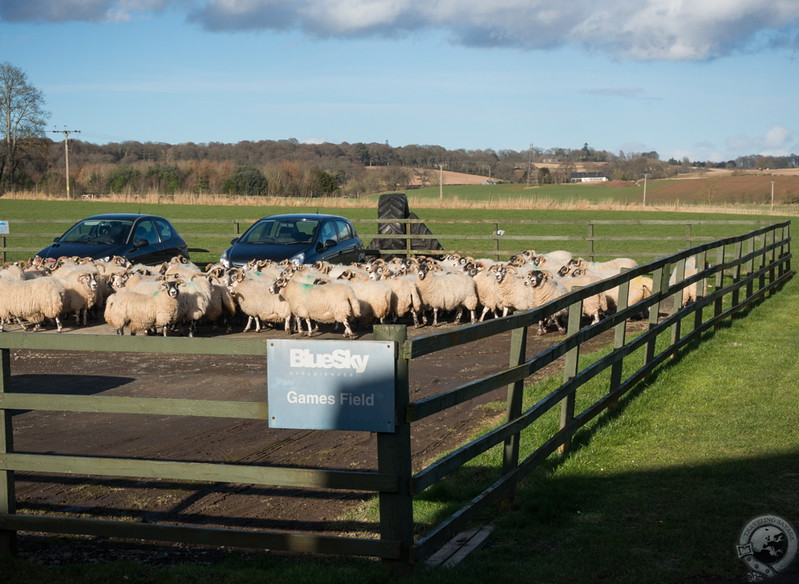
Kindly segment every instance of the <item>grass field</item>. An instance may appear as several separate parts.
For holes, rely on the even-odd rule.
[[[243,230],[249,221],[280,212],[318,212],[343,214],[351,218],[367,243],[376,231],[376,202],[365,206],[343,207],[335,206],[336,201],[316,201],[327,205],[311,204],[295,206],[270,201],[271,205],[227,205],[190,203],[157,203],[155,197],[136,202],[1,199],[0,218],[9,221],[11,233],[7,238],[7,247],[27,248],[28,251],[7,252],[7,261],[27,259],[62,233],[75,221],[89,215],[106,212],[144,212],[162,215],[172,220],[191,248],[210,251],[192,253],[192,260],[203,265],[216,260],[234,235],[233,220],[241,220]],[[410,202],[411,210],[424,220],[446,249],[477,255],[494,249],[494,241],[490,239],[495,227],[506,232],[499,244],[501,250],[513,253],[532,248],[541,251],[564,248],[579,256],[588,252],[584,237],[588,234],[586,225],[519,225],[518,221],[577,221],[624,220],[628,221],[665,220],[691,222],[708,220],[759,221],[775,222],[789,216],[785,214],[741,215],[717,212],[634,210],[586,208],[549,209],[456,207],[414,207],[414,193]],[[661,239],[650,242],[597,242],[595,252],[631,256],[640,261],[649,261],[653,257],[636,257],[637,252],[657,252],[663,255],[688,247],[688,229],[685,225],[655,226],[629,225],[625,226],[596,226],[594,236],[656,237]],[[694,226],[689,232],[694,236],[723,237],[751,230],[740,226]],[[452,219],[470,221],[468,225],[436,223]],[[571,238],[558,241],[536,239],[536,236]],[[669,236],[682,238],[672,241],[662,239]],[[480,190],[484,186],[469,187]]]

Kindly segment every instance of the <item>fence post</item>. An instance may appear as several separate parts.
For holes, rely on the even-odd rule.
[[[623,371],[623,359],[619,359],[618,361],[614,362],[611,368],[609,387],[609,393],[613,393],[620,385]],[[620,284],[618,291],[618,296],[616,312],[620,312],[626,309],[629,303],[629,295],[630,281],[629,279]],[[627,320],[624,320],[615,326],[613,347],[614,351],[623,347],[626,342],[626,334]],[[618,404],[618,400],[614,399],[608,406],[609,411],[615,410]],[[622,268],[622,273],[629,270],[626,268]]]
[[[769,236],[771,232],[767,232],[762,235],[762,239],[759,250],[761,252],[758,254],[759,260],[757,268],[760,271],[765,270],[768,264],[768,260],[767,253],[765,249],[769,244]],[[758,286],[758,290],[763,289],[766,285],[766,273],[763,271],[759,277]]]
[[[734,244],[734,255],[733,260],[736,261],[742,257],[743,241],[739,241]],[[736,263],[733,269],[733,283],[736,283],[740,282],[742,269],[740,263]],[[740,288],[736,287],[732,293],[731,307],[735,308],[739,305],[740,295]]]
[[[526,356],[528,327],[524,326],[513,330],[511,334],[511,340],[509,356],[509,367],[514,368],[525,362]],[[521,415],[522,407],[524,380],[522,379],[508,385],[507,394],[506,421],[510,422],[517,418]],[[518,465],[520,433],[516,433],[505,440],[503,459],[503,475],[512,471]],[[502,499],[501,505],[509,510],[513,500],[514,493],[512,491]]]
[[[754,279],[752,278],[755,268],[754,252],[755,252],[757,243],[756,236],[749,238],[748,251],[750,255],[750,259],[747,263],[747,276],[746,295],[745,300],[748,300],[754,294]]]
[[[769,285],[774,281],[775,277],[774,262],[776,255],[774,246],[769,252],[764,252],[763,257],[763,267],[769,266],[766,274],[765,272],[761,281],[761,288],[765,286],[767,282]],[[776,230],[771,230],[766,234],[764,236],[764,247],[767,245],[772,245],[776,244]]]
[[[405,258],[411,258],[412,243],[411,238],[412,233],[411,232],[411,225],[407,221],[403,225],[404,232],[406,236],[405,239]]]
[[[783,228],[782,240],[785,244],[781,249],[782,255],[790,255],[791,251],[790,238],[790,223]],[[789,256],[781,274],[783,274],[791,271],[791,261]],[[787,252],[785,249],[787,246]]]
[[[658,293],[661,299],[668,288],[668,276],[665,265],[653,272],[653,293]],[[658,323],[661,303],[661,300],[659,300],[649,308],[648,327],[650,329],[654,328]],[[644,360],[644,367],[654,358],[657,337],[654,337],[647,342]]]
[[[495,258],[493,259],[499,260],[500,256],[500,244],[499,227],[498,223],[494,223],[494,234],[493,232],[494,240],[494,244]]]
[[[693,332],[700,328],[703,321],[703,304],[699,301],[706,295],[707,283],[706,278],[703,278],[702,280],[696,283],[696,299],[697,307],[694,313],[695,317],[694,319]],[[702,251],[696,255],[695,267],[698,272],[704,272],[707,261],[706,251]]]
[[[391,433],[377,433],[378,472],[395,475],[397,479],[397,492],[380,492],[379,497],[380,525],[380,539],[400,541],[400,555],[398,559],[382,560],[392,570],[403,572],[410,568],[411,560],[410,552],[413,542],[413,502],[410,490],[412,476],[410,426],[407,416],[407,409],[409,401],[409,362],[403,352],[404,344],[407,339],[407,328],[403,325],[375,325],[374,330],[374,339],[396,342],[395,383],[395,431]]]
[[[567,338],[573,336],[579,332],[581,325],[583,299],[569,305],[568,312]],[[580,347],[578,345],[566,352],[565,357],[563,380],[566,382],[575,377],[578,371]],[[565,427],[574,419],[575,401],[576,389],[572,389],[561,402],[560,429]],[[569,437],[559,448],[559,452],[563,454],[570,448],[571,440]],[[575,286],[572,291],[578,290],[582,287]]]
[[[16,512],[14,477],[14,471],[6,470],[0,470],[0,514],[12,514]],[[0,456],[13,452],[13,433],[11,411],[3,408],[0,412]],[[9,389],[10,379],[10,350],[4,347],[0,352],[0,395],[4,394]],[[8,530],[0,530],[0,558],[15,555],[17,550],[16,531]]]
[[[588,240],[589,250],[588,255],[591,262],[595,261],[595,245],[594,241],[595,227],[593,222],[588,222]]]
[[[684,305],[683,301],[685,288],[683,288],[673,294],[672,298],[673,308],[673,314],[675,314],[681,310]],[[675,283],[678,284],[682,282],[685,278],[686,264],[686,260],[682,259],[676,263],[675,278]],[[675,345],[678,340],[679,340],[681,331],[681,319],[677,319],[672,327],[671,334],[671,345]],[[672,357],[676,356],[672,353]]]
[[[5,263],[6,261],[6,248],[7,244],[6,237],[4,236],[0,236],[0,247],[2,247],[2,262]]]
[[[725,262],[726,246],[721,245],[718,249],[717,264],[723,268],[716,273],[715,288],[716,291],[722,289],[724,285]],[[723,295],[716,298],[714,305],[714,318],[719,317],[723,311]],[[720,324],[716,324],[714,328],[719,328]]]

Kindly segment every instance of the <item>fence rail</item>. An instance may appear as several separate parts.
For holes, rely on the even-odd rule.
[[[786,221],[692,247],[583,288],[536,309],[481,323],[409,339],[404,325],[376,325],[374,338],[396,342],[395,405],[395,432],[377,433],[377,471],[360,471],[252,466],[244,464],[189,463],[19,453],[14,451],[12,410],[61,410],[73,412],[144,413],[163,415],[207,415],[262,420],[268,417],[268,404],[193,400],[171,400],[98,396],[58,396],[15,393],[10,370],[11,349],[115,351],[221,355],[266,355],[266,339],[127,337],[91,335],[4,333],[0,338],[0,554],[13,553],[17,530],[104,536],[377,557],[390,566],[405,566],[425,560],[490,506],[511,496],[518,482],[556,451],[566,451],[577,433],[603,412],[613,409],[621,397],[665,361],[728,319],[775,292],[792,277],[790,223]],[[250,483],[263,485],[366,490],[379,496],[379,539],[233,529],[217,529],[71,517],[22,514],[16,511],[15,472],[53,473]],[[507,392],[505,421],[489,432],[413,472],[410,443],[413,424],[436,413],[503,387]],[[408,376],[415,358],[510,331],[508,367],[492,375],[470,380],[425,399],[409,401]],[[413,500],[429,488],[454,476],[478,455],[503,444],[502,474],[459,510],[434,526],[414,525]],[[568,314],[568,329],[564,339],[531,358],[525,357],[528,328],[564,309]],[[523,410],[524,387],[529,377],[560,357],[564,359],[563,383]],[[587,297],[618,287],[618,311],[595,324],[581,326],[582,303]],[[558,427],[521,459],[520,443],[533,424],[552,411],[559,414]],[[582,344],[612,330],[614,350],[589,365],[580,367]],[[630,281],[641,275],[652,276],[655,293],[635,305],[626,306]],[[581,391],[602,373],[610,373],[601,396],[584,404]],[[627,321],[644,310],[648,316],[645,332],[628,339]],[[697,284],[696,300],[684,306],[682,289]],[[687,259],[693,258],[698,272],[686,278]]]
[[[663,257],[680,249],[690,248],[699,243],[712,241],[738,232],[743,228],[755,228],[769,223],[761,220],[687,220],[600,220],[578,221],[552,220],[484,220],[400,219],[391,221],[376,219],[359,219],[354,222],[362,239],[368,243],[372,240],[403,240],[401,249],[376,249],[376,253],[395,255],[429,254],[433,255],[442,253],[441,249],[419,247],[426,241],[438,240],[447,252],[476,257],[504,259],[525,249],[550,249],[565,248],[591,261],[630,254],[640,261]],[[216,261],[232,239],[242,234],[254,221],[249,219],[216,220],[198,219],[176,219],[172,221],[188,242],[194,258],[200,263]],[[2,261],[26,259],[47,245],[75,220],[14,220],[12,233],[0,236],[0,255]],[[662,234],[618,234],[619,229],[649,228],[666,228]],[[377,226],[382,223],[398,223],[403,233],[385,235],[378,232]],[[417,235],[409,232],[417,224],[424,224],[433,231],[433,235]],[[62,226],[57,230],[44,232],[28,228],[44,225]],[[621,244],[616,250],[606,244],[636,242],[635,250]],[[199,225],[210,227],[205,232],[195,232],[193,228]],[[571,248],[575,243],[580,244],[578,249]]]

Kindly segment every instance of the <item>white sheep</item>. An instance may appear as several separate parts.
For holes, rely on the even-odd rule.
[[[168,327],[176,321],[178,316],[179,298],[179,288],[186,285],[184,281],[177,279],[160,281],[159,290],[151,293],[143,293],[132,291],[122,290],[113,294],[108,298],[104,314],[105,319],[115,330],[120,335],[124,333],[124,328],[127,326],[131,335],[136,335],[138,331],[161,330],[162,336],[167,336]]]
[[[63,312],[68,314],[74,312],[77,325],[83,324],[85,327],[88,323],[88,312],[100,301],[98,274],[91,271],[74,270],[58,278],[64,286],[65,290]]]
[[[410,314],[413,320],[414,327],[420,327],[420,314],[423,307],[417,284],[417,279],[413,276],[409,276],[406,268],[402,267],[393,272],[388,265],[379,265],[371,273],[372,279],[378,280],[386,284],[391,289],[391,313],[394,319],[402,318]]]
[[[371,280],[349,280],[348,282],[359,302],[361,315],[358,319],[358,323],[373,323],[377,321],[382,324],[391,313],[392,307],[392,290],[387,284],[381,281]]]
[[[256,333],[261,331],[261,321],[283,325],[286,333],[291,333],[291,308],[289,304],[280,294],[270,294],[270,287],[274,284],[275,278],[263,277],[247,277],[244,271],[232,269],[228,275],[228,289],[232,297],[243,314],[247,315],[248,319],[243,332],[248,332],[254,323]]]
[[[503,304],[500,282],[502,278],[501,272],[506,268],[501,264],[495,264],[485,269],[480,269],[473,277],[475,284],[479,303],[482,307],[482,311],[478,321],[482,323],[488,312],[492,312],[495,318],[498,317],[501,311],[503,316],[507,315],[508,307]]]
[[[351,287],[346,284],[333,282],[320,284],[312,283],[302,283],[295,280],[287,274],[278,278],[270,288],[270,292],[275,295],[280,294],[289,304],[292,314],[296,319],[299,331],[302,331],[302,320],[307,323],[307,335],[311,336],[313,330],[312,321],[324,323],[341,323],[344,327],[344,337],[355,337],[350,325],[351,320],[360,316],[360,304]]]
[[[212,329],[215,329],[220,319],[222,319],[228,333],[232,331],[230,321],[236,316],[237,306],[229,290],[223,281],[215,275],[210,274],[206,274],[206,277],[210,283],[211,287],[211,297],[203,318],[207,322],[211,323]]]
[[[188,324],[188,337],[193,337],[197,330],[197,323],[205,317],[211,303],[212,293],[212,287],[210,282],[195,264],[171,264],[164,272],[164,279],[177,279],[183,281],[185,285],[178,298],[178,316],[174,324]]]
[[[526,277],[530,285],[533,308],[541,306],[556,299],[568,294],[569,290],[549,272],[545,270],[534,272],[530,272]],[[542,336],[546,331],[546,327],[550,324],[554,324],[561,333],[566,332],[561,320],[566,317],[568,310],[564,308],[547,318],[539,321],[537,334]]]
[[[701,281],[690,284],[682,289],[682,304],[684,305],[696,301],[700,288],[703,296],[706,292],[706,286],[705,281]],[[698,273],[695,256],[688,257],[685,263],[684,278],[688,278],[694,276]],[[668,285],[672,286],[677,283],[677,273],[676,270],[671,273]]]
[[[438,326],[438,315],[440,311],[456,311],[455,322],[460,322],[464,308],[470,312],[470,323],[476,323],[476,316],[475,312],[478,304],[478,299],[474,280],[468,275],[460,273],[442,273],[438,267],[427,264],[422,264],[416,269],[417,285],[423,306],[433,311],[433,319],[432,326]]]
[[[582,269],[588,272],[592,272],[604,274],[607,276],[620,273],[623,268],[632,269],[638,266],[637,262],[630,258],[617,258],[603,262],[593,262],[587,261],[580,257],[571,259],[566,265],[576,268]]]
[[[535,307],[526,274],[519,276],[519,272],[515,266],[506,266],[497,271],[496,278],[498,285],[498,292],[499,294],[497,302],[503,307],[503,316],[511,312],[533,309]]]
[[[27,324],[34,324],[34,330],[38,330],[43,322],[47,319],[53,319],[59,333],[63,330],[60,316],[63,311],[65,290],[62,282],[55,278],[47,276],[25,280],[21,280],[0,276],[0,331],[4,330],[4,323],[14,319],[27,331]]]
[[[651,296],[653,289],[653,282],[652,278],[644,276],[638,276],[630,280],[629,285],[628,298],[627,307],[631,306]],[[619,286],[605,291],[609,311],[615,311],[618,305],[619,291]]]
[[[607,292],[605,291],[583,299],[582,306],[582,314],[587,317],[591,318],[591,324],[597,323],[603,314],[609,312],[609,304]],[[563,276],[559,281],[570,291],[577,287],[585,287],[600,281],[610,276],[598,275],[591,273],[586,273],[582,268],[572,268],[570,275]]]

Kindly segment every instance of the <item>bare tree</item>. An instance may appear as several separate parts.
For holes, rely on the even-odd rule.
[[[3,143],[4,149],[0,154],[0,188],[2,192],[13,189],[15,176],[20,162],[21,155],[27,142],[33,138],[38,139],[43,137],[46,121],[50,114],[44,110],[45,101],[42,92],[29,83],[25,72],[7,61],[0,65],[0,117],[2,121]]]

